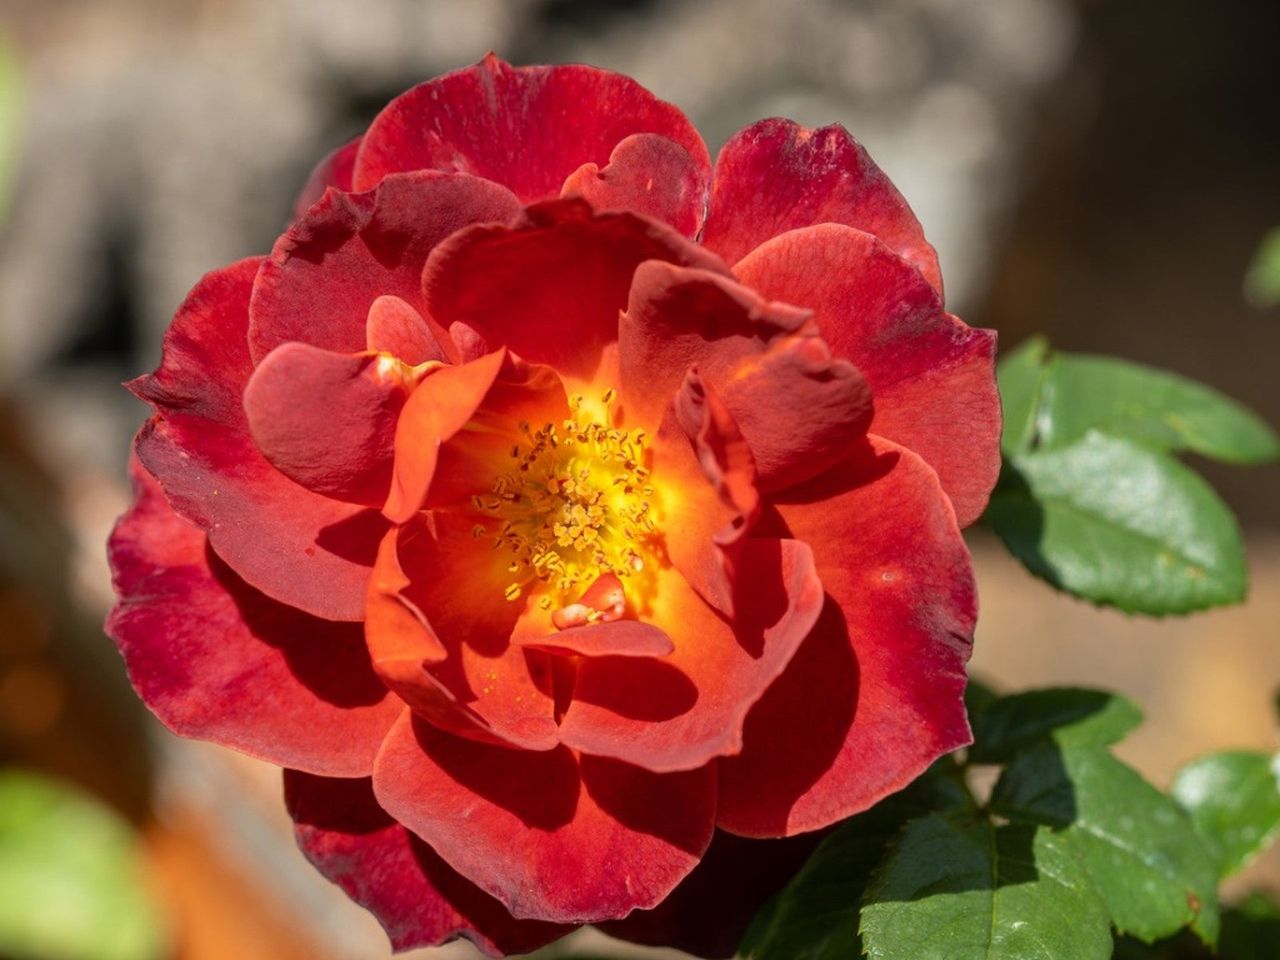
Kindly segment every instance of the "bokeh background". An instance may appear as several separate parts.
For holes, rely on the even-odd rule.
[[[310,871],[293,849],[274,769],[166,734],[140,710],[100,624],[111,597],[102,544],[126,501],[125,456],[145,411],[118,384],[154,366],[164,326],[186,290],[208,269],[270,248],[313,161],[361,129],[389,98],[415,82],[473,61],[491,49],[515,63],[583,61],[625,72],[688,112],[714,151],[737,128],[761,116],[786,115],[811,125],[841,122],[862,140],[911,202],[940,253],[951,308],[974,324],[998,328],[1005,349],[1038,330],[1066,349],[1111,353],[1173,369],[1219,387],[1280,423],[1280,311],[1246,302],[1241,282],[1255,247],[1280,218],[1280,3],[1259,0],[360,0],[0,0],[0,740],[0,766],[43,771],[80,786],[128,818],[168,955],[191,960],[357,960],[387,953],[376,924]],[[1121,688],[1147,707],[1149,722],[1120,752],[1161,785],[1188,757],[1212,748],[1276,746],[1271,694],[1280,680],[1280,470],[1234,471],[1200,464],[1242,518],[1254,568],[1251,599],[1239,608],[1168,621],[1133,620],[1057,596],[1024,573],[980,530],[972,536],[983,603],[974,670],[998,688],[1075,683]],[[1280,862],[1272,855],[1238,883],[1280,887]],[[462,946],[420,956],[468,957]]]

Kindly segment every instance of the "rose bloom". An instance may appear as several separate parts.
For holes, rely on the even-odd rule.
[[[176,733],[218,742],[284,767],[285,798],[306,857],[381,921],[397,950],[466,936],[492,955],[532,949],[583,923],[710,953],[731,953],[743,920],[801,859],[818,831],[902,788],[938,757],[970,741],[962,697],[976,609],[970,561],[959,531],[981,513],[999,467],[993,336],[946,313],[935,255],[902,197],[846,131],[765,119],[734,135],[715,160],[683,114],[624,76],[584,66],[514,68],[494,58],[408,90],[316,170],[274,251],[209,273],[176,312],[158,370],[129,384],[155,411],[136,439],[135,500],[109,546],[119,601],[107,622],[140,697]]]

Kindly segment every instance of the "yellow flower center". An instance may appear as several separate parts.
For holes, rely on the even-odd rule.
[[[509,601],[536,594],[541,608],[579,611],[578,599],[604,575],[616,576],[630,599],[648,593],[644,588],[653,572],[647,559],[652,553],[657,531],[655,492],[651,483],[644,431],[614,428],[611,408],[615,391],[609,390],[595,403],[577,394],[570,398],[571,417],[559,423],[519,424],[521,440],[510,448],[511,469],[497,476],[489,493],[472,497],[475,509],[499,522],[498,528],[478,523],[472,533],[478,538],[493,536],[495,549],[506,549],[513,555],[507,569],[513,577],[504,594]],[[583,608],[573,619],[588,622],[612,618],[622,613]]]

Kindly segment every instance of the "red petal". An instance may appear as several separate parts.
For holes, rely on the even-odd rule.
[[[340,354],[297,342],[284,344],[272,351],[256,368],[245,390],[244,402],[250,430],[257,445],[269,462],[286,476],[317,493],[351,502],[382,506],[391,482],[396,422],[412,387],[401,364],[372,354]]]
[[[330,779],[284,770],[285,802],[294,821],[298,845],[311,863],[356,902],[370,911],[384,928],[395,951],[439,945],[463,936],[491,957],[531,951],[570,932],[568,927],[512,918],[505,908],[447,865],[440,857],[378,806],[369,779]]]
[[[176,512],[205,530],[214,549],[245,581],[273,598],[321,618],[356,621],[362,617],[365,582],[386,522],[375,512],[312,493],[285,477],[265,460],[250,437],[241,397],[252,370],[246,342],[248,300],[260,260],[245,260],[205,276],[180,307],[166,336],[160,368],[129,386],[159,413],[138,435],[138,456],[160,483]]]
[[[626,416],[649,426],[659,423],[669,401],[690,365],[696,365],[703,380],[717,390],[752,450],[762,491],[778,489],[821,473],[865,434],[871,412],[869,391],[861,375],[848,362],[832,358],[806,311],[778,302],[771,302],[749,289],[721,276],[660,263],[645,263],[637,272],[627,309],[620,321],[621,398]]]
[[[411,305],[397,296],[383,295],[374,300],[370,306],[366,322],[366,349],[386,353],[413,367],[427,361],[448,361],[448,351],[439,343],[421,314]]]
[[[529,208],[524,219],[511,226],[478,226],[461,232],[440,245],[429,258],[422,280],[430,312],[443,324],[461,322],[478,331],[491,345],[504,344],[526,361],[548,364],[569,377],[590,382],[600,367],[603,348],[617,338],[618,313],[625,305],[637,265],[652,258],[726,271],[717,259],[664,225],[626,213],[594,214],[582,200],[561,200]]]
[[[714,771],[709,767],[688,773],[657,775],[616,761],[575,755],[564,746],[548,752],[508,750],[450,736],[406,716],[393,727],[375,764],[374,787],[379,803],[394,817],[433,847],[452,867],[503,903],[515,917],[574,923],[621,917],[636,908],[649,908],[660,902],[697,863],[711,839],[715,800]]]
[[[514,642],[523,647],[551,652],[576,654],[587,657],[663,657],[674,651],[674,645],[670,637],[660,628],[633,620],[619,620],[560,630],[549,634],[540,632],[531,635],[514,637]]]
[[[107,631],[118,644],[137,692],[168,728],[181,735],[217,742],[270,762],[333,776],[367,776],[384,735],[403,708],[372,672],[358,626],[320,620],[273,602],[250,588],[207,550],[205,534],[173,514],[156,482],[135,462],[132,469],[137,500],[115,528],[109,546],[115,588],[120,598],[107,620]]]
[[[359,352],[366,346],[366,317],[374,301],[381,295],[398,295],[432,322],[422,302],[420,286],[422,268],[432,247],[459,229],[475,223],[508,221],[520,208],[509,190],[475,177],[421,172],[390,178],[368,193],[352,194],[330,192],[281,236],[263,266],[253,292],[249,341],[255,363],[285,341],[298,341],[340,352]],[[432,333],[441,344],[447,338],[442,328],[432,327]]]
[[[441,446],[455,435],[473,416],[499,375],[505,360],[505,351],[499,350],[477,360],[456,366],[445,366],[428,375],[414,392],[402,411],[396,428],[393,479],[383,513],[395,523],[404,523],[422,507],[435,475]]]
[[[939,297],[915,270],[869,234],[834,224],[826,224],[780,236],[755,250],[734,268],[740,278],[766,295],[813,308],[821,331],[835,353],[851,360],[866,377],[876,401],[871,431],[918,452],[937,472],[955,507],[962,528],[981,515],[999,471],[1000,406],[994,376],[995,333],[970,327],[944,311]]]
[[[459,735],[536,750],[551,749],[558,741],[552,697],[544,690],[545,654],[525,651],[510,642],[525,604],[506,601],[503,593],[512,576],[506,572],[507,558],[491,549],[492,537],[476,538],[472,532],[474,520],[461,515],[440,513],[416,521],[386,536],[372,580],[366,635],[376,671],[414,710],[434,724]],[[404,609],[398,616],[384,608],[397,604]]]
[[[812,833],[792,838],[765,841],[742,838],[718,830],[701,862],[668,898],[651,911],[637,911],[624,919],[601,924],[601,929],[612,936],[646,945],[675,948],[702,958],[732,958],[751,921],[763,906],[799,870],[824,835]]]
[[[418,85],[391,102],[371,124],[356,162],[355,188],[368,190],[390,173],[420,169],[466,172],[505,185],[527,203],[556,196],[566,178],[586,162],[605,163],[616,146],[631,134],[654,132],[684,147],[705,180],[711,167],[705,144],[679,108],[659,100],[629,77],[584,65],[513,67],[490,55],[479,63]]]
[[[700,166],[680,144],[657,134],[637,134],[622,140],[614,149],[606,166],[602,168],[595,162],[586,163],[567,178],[561,192],[562,197],[583,197],[598,211],[626,210],[666,222],[687,237],[695,237],[701,228],[706,209],[708,181],[706,166]]]
[[[563,743],[590,754],[615,757],[660,773],[697,768],[714,757],[732,754],[741,749],[743,722],[749,710],[781,673],[816,621],[824,599],[808,546],[794,540],[745,540],[738,556],[734,620],[726,623],[671,569],[659,572],[652,612],[646,618],[674,640],[675,652],[661,660],[608,657],[588,659],[580,665],[571,703],[561,722],[560,737]]]
[[[761,243],[788,230],[826,222],[845,224],[873,234],[918,269],[939,293],[943,289],[935,252],[925,239],[922,228],[898,191],[865,151],[839,124],[811,130],[785,119],[762,120],[738,132],[721,150],[716,163],[710,209],[702,242],[733,264]]]
[[[294,212],[294,219],[301,218],[313,204],[321,198],[327,189],[331,187],[344,192],[350,192],[352,188],[352,177],[356,155],[362,138],[358,136],[328,154],[316,165],[295,203]]]
[[[719,398],[704,384],[695,369],[690,369],[658,432],[653,449],[653,482],[660,492],[661,521],[667,553],[673,565],[704,599],[732,618],[734,569],[738,546],[754,524],[760,508],[753,457],[736,424]]]
[[[811,544],[829,598],[823,616],[788,668],[746,719],[744,752],[720,762],[721,786],[719,824],[726,829],[747,836],[782,836],[817,829],[867,808],[912,781],[938,757],[972,741],[962,700],[977,604],[968,552],[934,472],[911,452],[877,437],[870,446],[825,476],[789,493],[777,509],[793,535]]]

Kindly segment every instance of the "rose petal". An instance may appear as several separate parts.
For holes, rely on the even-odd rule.
[[[559,630],[553,633],[537,633],[513,638],[513,642],[525,648],[561,654],[575,654],[587,657],[663,657],[674,651],[674,645],[670,637],[658,627],[632,620],[619,620]]]
[[[350,192],[352,188],[352,176],[356,155],[362,138],[358,136],[329,153],[314,168],[295,203],[293,216],[295,220],[302,217],[324,194],[331,187],[344,192]]]
[[[805,310],[765,299],[754,291],[721,276],[654,262],[640,266],[619,329],[622,404],[629,421],[656,426],[689,366],[696,365],[702,379],[719,393],[752,450],[762,491],[779,489],[821,473],[864,435],[872,412],[869,390],[860,373],[846,361],[833,358]]]
[[[733,264],[761,243],[788,230],[825,222],[844,224],[871,233],[918,269],[940,295],[943,285],[934,250],[925,239],[922,229],[903,197],[849,133],[839,124],[811,130],[786,119],[761,120],[737,133],[725,145],[717,158],[710,207],[702,242]]]
[[[698,372],[691,368],[674,398],[656,438],[653,453],[653,482],[660,495],[661,524],[667,556],[694,589],[708,602],[728,616],[733,617],[734,571],[737,549],[754,524],[760,508],[754,461],[737,425],[719,398],[704,384]]]
[[[994,376],[995,332],[972,328],[944,311],[939,297],[911,266],[870,235],[835,223],[790,232],[765,243],[738,263],[734,273],[765,295],[812,307],[820,330],[835,353],[852,361],[867,378],[876,402],[871,431],[912,449],[935,469],[954,504],[962,528],[981,515],[999,471],[1000,406]]]
[[[602,168],[595,162],[587,162],[566,179],[561,192],[564,197],[583,197],[598,211],[626,210],[666,222],[687,237],[695,237],[700,229],[706,212],[708,181],[706,168],[699,165],[681,145],[665,137],[653,134],[637,134],[620,141],[611,154],[607,165]]]
[[[742,754],[721,761],[720,826],[735,833],[760,837],[790,835],[822,827],[867,808],[912,781],[939,756],[971,742],[962,698],[977,606],[970,562],[950,505],[932,470],[914,453],[875,436],[871,443],[829,474],[791,492],[776,507],[791,534],[813,546],[818,572],[829,598],[821,619],[783,674],[747,717]]]
[[[405,300],[425,318],[436,340],[443,345],[448,337],[423,306],[420,287],[421,271],[431,249],[452,233],[470,224],[507,221],[520,210],[514,195],[496,184],[470,176],[421,172],[391,177],[370,192],[358,194],[330,192],[312,207],[281,236],[262,267],[253,292],[249,341],[255,363],[283,343],[295,340],[338,352],[353,353],[366,348],[366,316],[377,297],[390,294]]]
[[[510,226],[478,226],[462,231],[437,247],[429,259],[422,278],[429,311],[442,323],[464,322],[495,345],[502,343],[526,361],[549,364],[563,375],[586,383],[596,378],[605,346],[617,339],[618,313],[625,305],[637,265],[653,258],[726,272],[719,260],[665,226],[629,213],[594,213],[582,200],[559,200],[529,208],[524,218]]]
[[[366,321],[366,349],[388,354],[413,367],[427,361],[446,362],[450,353],[439,343],[421,314],[411,305],[399,297],[390,294],[377,297],[370,306]]]
[[[395,433],[395,456],[392,481],[383,513],[394,523],[404,523],[422,507],[435,476],[441,445],[447,442],[473,417],[500,373],[506,358],[502,349],[476,360],[455,366],[445,366],[433,372],[417,387],[401,412]]]
[[[735,754],[741,749],[743,723],[748,711],[781,673],[817,619],[824,598],[808,546],[795,540],[744,540],[736,572],[735,616],[730,623],[722,619],[671,569],[660,572],[652,612],[645,618],[672,638],[676,650],[662,660],[619,657],[591,658],[580,663],[572,701],[561,722],[560,737],[565,744],[594,755],[615,757],[660,773],[697,768],[716,756]]]
[[[374,354],[341,354],[297,342],[278,346],[255,369],[246,388],[244,400],[250,431],[264,457],[286,476],[317,493],[354,503],[381,506],[387,497],[392,474],[396,422],[412,387],[407,370],[399,363]]]
[[[513,919],[503,906],[449,867],[429,847],[390,817],[376,802],[370,779],[332,779],[284,770],[285,802],[294,821],[297,843],[310,862],[357,903],[369,910],[384,928],[395,951],[436,946],[464,936],[486,954],[495,957],[531,951],[570,932],[566,926]]]
[[[207,549],[205,534],[178,517],[167,504],[157,482],[135,461],[132,466],[136,502],[115,527],[109,547],[118,601],[107,620],[107,631],[118,644],[136,691],[167,727],[179,735],[214,741],[267,761],[333,776],[367,776],[382,738],[403,708],[373,674],[358,627],[317,619],[272,601],[248,587]]]
[[[142,429],[137,444],[138,455],[180,515],[204,529],[215,552],[249,583],[278,601],[325,619],[356,620],[362,617],[365,582],[386,523],[376,512],[315,494],[285,477],[265,460],[250,437],[241,397],[252,370],[246,342],[249,297],[260,260],[241,261],[204,277],[180,307],[165,338],[161,365],[154,373],[131,382],[130,388],[159,414]]]
[[[360,150],[354,176],[356,189],[368,189],[393,172],[421,169],[464,172],[506,185],[526,204],[556,196],[566,178],[586,162],[605,163],[616,146],[631,134],[656,133],[682,146],[705,180],[709,176],[710,160],[701,137],[679,109],[658,99],[629,77],[584,65],[513,67],[490,54],[482,62],[421,84],[393,100],[371,124]]]
[[[663,947],[672,947],[702,958],[732,958],[748,927],[768,899],[781,889],[800,868],[824,836],[817,832],[792,838],[765,841],[741,838],[717,829],[709,848],[696,868],[667,899],[652,910],[635,912],[626,918],[599,925],[607,934],[635,943]]]
[[[480,539],[473,535],[474,518],[440,513],[418,519],[386,535],[370,585],[370,618],[366,623],[366,635],[375,670],[416,712],[438,726],[459,735],[536,750],[548,750],[558,743],[553,700],[548,691],[546,655],[521,649],[510,642],[525,604],[506,600],[504,592],[512,577],[506,570],[507,558],[491,549],[492,538]],[[398,619],[381,609],[396,603],[404,608]]]
[[[636,908],[649,908],[660,902],[697,863],[711,839],[715,800],[714,771],[709,767],[686,773],[658,775],[616,761],[575,755],[564,746],[548,752],[515,751],[456,738],[406,716],[392,729],[375,764],[374,789],[381,807],[433,847],[453,868],[503,903],[515,917],[574,923],[621,917]]]

